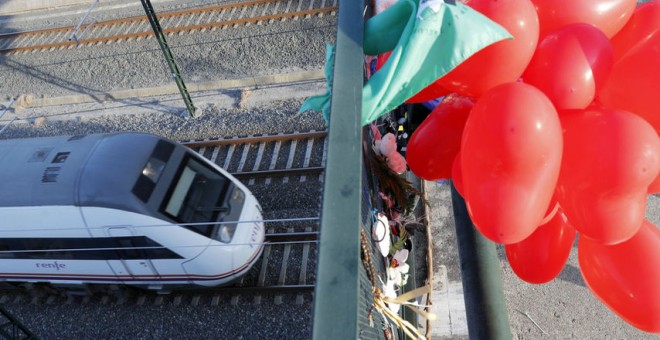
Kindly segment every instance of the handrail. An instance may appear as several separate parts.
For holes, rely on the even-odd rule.
[[[451,192],[458,247],[467,320],[470,339],[512,339],[506,305],[503,293],[500,264],[494,243],[487,239],[476,230],[469,216],[464,199],[459,195],[452,182]]]
[[[338,23],[333,83],[332,89],[328,155],[321,218],[321,228],[317,282],[314,300],[313,339],[358,339],[358,305],[360,252],[359,225],[361,220],[362,166],[361,140],[362,136],[360,115],[363,78],[363,0],[341,1],[338,13]]]

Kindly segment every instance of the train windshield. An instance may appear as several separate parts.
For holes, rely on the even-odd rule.
[[[184,159],[184,165],[180,170],[177,181],[172,184],[162,206],[163,212],[178,221],[184,223],[192,223],[218,221],[221,217],[229,212],[229,205],[224,204],[230,182],[227,178],[194,158],[189,156]],[[207,237],[212,235],[214,225],[200,225],[189,228]]]

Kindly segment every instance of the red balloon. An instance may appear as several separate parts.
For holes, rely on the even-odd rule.
[[[629,51],[638,44],[642,44],[654,35],[660,34],[660,1],[654,1],[645,3],[637,7],[629,20],[626,24],[611,40],[612,45],[614,49],[614,56],[615,60],[619,60]]]
[[[495,242],[506,244],[520,242],[531,234],[543,219],[551,201],[559,173],[562,150],[561,126],[555,109],[547,97],[533,86],[517,82],[498,85],[478,99],[467,121],[463,135],[461,150],[461,161],[464,192],[469,213],[478,229],[484,236]]]
[[[589,289],[609,308],[625,321],[637,328],[644,331],[654,333],[660,333],[660,229],[645,220],[643,225],[634,237],[622,243],[608,246],[589,239],[580,237],[578,244],[578,257],[581,273]]]
[[[603,85],[612,68],[613,62],[613,49],[607,37],[597,28],[589,24],[579,23],[565,26],[551,33],[541,40],[533,57],[523,75],[524,82],[534,85],[546,94],[558,110],[565,109],[584,109],[593,101],[597,92]]]
[[[599,95],[600,101],[607,106],[629,111],[638,114],[648,121],[660,133],[660,112],[658,84],[660,84],[660,34],[655,34],[644,42],[637,45],[621,59],[615,63],[611,73]]]
[[[638,116],[629,112],[619,110],[591,107],[587,110],[562,113],[561,120],[564,131],[564,149],[560,175],[557,187],[557,198],[569,219],[583,236],[605,244],[614,244],[622,242],[633,236],[640,227],[645,216],[647,189],[660,170],[660,140],[654,129],[645,121]]]
[[[505,248],[507,258],[513,270],[519,278],[527,282],[537,284],[545,283],[550,281],[557,277],[568,260],[576,234],[575,228],[569,222],[567,217],[560,209],[549,222],[538,227],[533,234],[520,242],[506,245]]]
[[[440,84],[450,91],[473,97],[479,97],[491,88],[497,85],[518,80],[532,57],[538,42],[538,18],[533,5],[530,0],[469,0],[464,3],[499,24],[511,34],[514,38],[500,41],[489,46],[478,52],[460,64],[456,68],[440,79]]]
[[[648,194],[656,194],[660,193],[660,172],[657,177],[655,179],[649,186],[648,190]]]
[[[433,83],[429,85],[413,96],[405,101],[407,103],[421,103],[439,98],[444,96],[450,93],[440,85],[440,78]],[[375,67],[377,71],[383,66],[388,59],[391,54],[391,51],[382,54],[378,56]]]
[[[380,70],[389,58],[390,54],[391,56],[392,51],[390,51],[381,54],[377,56],[376,61],[375,69],[376,71]]]
[[[440,84],[440,80],[438,78],[435,82],[423,89],[415,95],[404,102],[411,104],[416,103],[421,103],[439,98],[445,96],[451,92],[443,88]]]
[[[605,33],[608,38],[612,37],[624,26],[631,16],[636,6],[637,0],[577,0],[568,2],[565,0],[532,0],[536,8],[540,23],[540,35],[542,39],[546,34],[566,25],[576,23],[587,23],[596,26]]]
[[[411,137],[406,150],[406,160],[410,168],[418,177],[428,180],[450,179],[452,175],[452,164],[460,148],[462,133],[470,111],[474,105],[473,99],[455,94],[451,94],[444,99],[430,114],[415,131]]]
[[[461,164],[461,155],[459,150],[453,162],[452,167],[452,181],[457,192],[465,199],[463,188],[463,180]]]
[[[556,215],[560,209],[559,205],[553,195],[553,198],[550,203],[542,221],[541,220],[540,225],[543,225],[547,223],[556,216]]]

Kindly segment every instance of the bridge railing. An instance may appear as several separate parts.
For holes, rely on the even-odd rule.
[[[360,288],[360,249],[359,230],[362,219],[363,162],[361,149],[362,141],[362,132],[360,116],[361,108],[363,76],[363,52],[362,48],[363,32],[363,1],[359,0],[341,1],[339,6],[335,61],[331,101],[331,110],[329,130],[329,141],[323,198],[317,281],[314,298],[313,339],[359,339],[359,315],[362,311],[360,299],[362,295]]]
[[[317,281],[314,298],[313,339],[383,339],[387,337],[382,317],[379,312],[374,312],[372,282],[361,256],[364,251],[374,254],[371,241],[366,249],[360,241],[361,230],[369,236],[374,208],[379,210],[378,188],[364,153],[370,143],[368,131],[361,128],[360,118],[364,75],[364,58],[362,46],[365,5],[363,0],[341,1],[339,6],[335,61],[333,75],[328,154],[324,187]],[[478,339],[493,338],[510,338],[508,318],[502,290],[498,258],[493,244],[476,233],[466,211],[463,199],[454,192],[453,203],[463,280],[470,337]],[[373,256],[374,266],[381,269],[385,267],[379,256]]]

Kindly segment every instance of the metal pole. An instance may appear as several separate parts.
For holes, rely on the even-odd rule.
[[[74,29],[68,40],[70,41],[73,39],[75,39],[77,45],[79,45],[79,40],[76,34],[83,23],[89,15],[94,7],[98,2],[100,0],[95,0],[92,4],[87,12],[81,19],[77,26]]]
[[[464,199],[458,194],[452,182],[451,191],[459,254],[469,335],[470,339],[512,339],[506,305],[504,298],[499,261],[494,243],[482,236],[475,228],[469,216]]]
[[[11,120],[1,129],[0,130],[0,134],[1,134],[16,120],[17,120],[18,117],[17,116],[15,117]]]
[[[144,8],[153,30],[156,38],[164,54],[173,78],[174,78],[186,105],[188,111],[191,117],[196,118],[196,109],[193,104],[190,96],[181,76],[165,38],[155,12],[151,4],[150,0],[140,0]]]

